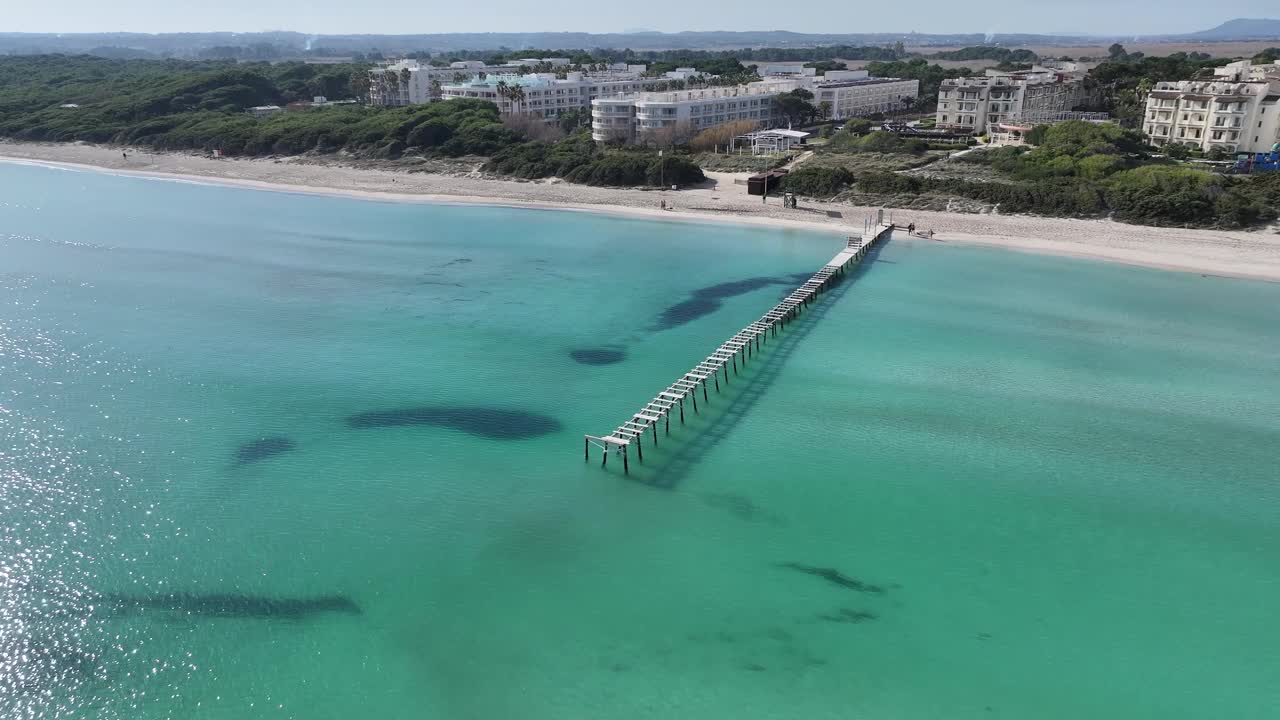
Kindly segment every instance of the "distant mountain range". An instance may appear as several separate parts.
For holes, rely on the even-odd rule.
[[[1267,40],[1280,38],[1280,19],[1233,19],[1211,29],[1188,34],[1180,37],[1197,40],[1214,41]]]
[[[1008,47],[1034,45],[1095,45],[1101,42],[1147,40],[1201,41],[1280,40],[1280,19],[1234,19],[1208,30],[1186,34],[1153,36],[1116,35],[1098,36],[1035,34],[801,33],[782,31],[726,31],[663,33],[647,31],[597,34],[564,32],[415,34],[411,35],[310,35],[293,32],[236,33],[226,32],[146,34],[138,33],[94,33],[72,34],[0,33],[0,54],[83,53],[127,57],[215,57],[232,49],[250,50],[233,55],[242,58],[274,59],[285,56],[362,54],[376,52],[389,56],[422,51],[494,50],[594,48],[650,50],[731,49],[754,47],[798,48],[825,45],[887,45],[900,42],[910,46],[927,47],[993,45]]]

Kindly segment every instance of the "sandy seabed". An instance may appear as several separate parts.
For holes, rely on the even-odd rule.
[[[216,159],[204,156],[90,145],[0,142],[0,160],[92,169],[139,176],[184,179],[270,190],[336,195],[386,201],[468,203],[537,208],[583,210],[660,219],[781,226],[857,235],[876,208],[805,201],[798,210],[783,208],[779,198],[761,199],[747,194],[743,173],[708,173],[715,186],[669,191],[589,187],[553,181],[521,182],[476,175],[450,175],[363,168],[299,158],[265,159]],[[914,223],[919,230],[934,230],[934,241],[991,246],[1062,256],[1094,259],[1187,272],[1280,282],[1280,233],[1270,230],[1230,231],[1147,227],[1108,221],[902,210],[885,211],[900,225]]]

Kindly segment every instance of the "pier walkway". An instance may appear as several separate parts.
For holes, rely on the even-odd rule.
[[[584,458],[589,461],[592,445],[602,450],[602,466],[606,465],[610,452],[621,454],[625,473],[629,473],[629,455],[633,445],[638,460],[643,462],[643,444],[646,434],[651,434],[654,446],[658,445],[658,426],[663,423],[665,435],[670,433],[671,414],[677,414],[682,425],[685,421],[685,401],[690,401],[693,413],[698,413],[698,394],[702,395],[703,404],[709,403],[708,382],[719,392],[722,374],[726,386],[730,381],[730,368],[737,377],[739,364],[745,365],[769,338],[773,337],[827,289],[834,279],[859,262],[871,248],[891,235],[894,225],[882,224],[877,220],[862,237],[849,237],[845,247],[804,283],[758,319],[733,335],[702,361],[672,383],[609,434],[601,436],[585,435]]]

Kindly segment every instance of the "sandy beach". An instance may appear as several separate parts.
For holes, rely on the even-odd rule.
[[[193,180],[270,190],[338,195],[388,201],[474,203],[523,207],[584,210],[653,218],[771,225],[856,235],[875,208],[802,201],[799,209],[784,209],[776,197],[765,203],[747,194],[743,174],[709,173],[716,186],[674,191],[599,188],[552,181],[525,182],[496,179],[479,175],[451,175],[371,169],[297,158],[267,159],[215,159],[198,155],[131,149],[124,158],[121,148],[76,144],[47,144],[0,142],[0,161],[33,162],[70,168],[93,169],[140,176]],[[1087,258],[1186,272],[1280,282],[1280,234],[1273,228],[1251,232],[1143,227],[1108,221],[899,210],[891,212],[897,222],[935,231],[935,241],[981,245],[1063,256]],[[670,210],[659,209],[664,200]]]

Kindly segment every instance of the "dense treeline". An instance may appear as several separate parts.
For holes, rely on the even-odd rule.
[[[973,75],[974,71],[967,67],[953,68],[944,68],[936,64],[931,64],[923,58],[915,58],[908,61],[880,62],[872,62],[865,66],[870,75],[876,77],[893,77],[920,80],[919,96],[915,107],[931,111],[936,107],[939,89],[943,80]]]
[[[705,177],[697,166],[686,159],[674,156],[659,157],[656,152],[646,148],[602,149],[591,139],[589,130],[580,130],[564,139],[554,142],[531,141],[507,147],[494,154],[483,168],[488,171],[528,179],[559,177],[568,181],[591,185],[616,186],[635,186],[686,185],[703,181]]]
[[[395,158],[409,154],[433,157],[490,156],[489,171],[531,178],[558,176],[574,182],[601,185],[686,184],[703,180],[701,170],[684,158],[670,156],[660,159],[653,150],[598,150],[583,129],[558,142],[535,141],[515,123],[504,123],[494,103],[470,99],[394,108],[342,105],[281,112],[260,118],[246,112],[248,108],[322,95],[332,98],[349,96],[365,68],[358,66],[104,59],[86,56],[0,57],[0,135],[23,140],[115,143],[169,150],[218,150],[228,155],[257,155],[348,152],[362,157]],[[580,114],[566,119],[569,131],[581,123]]]
[[[1157,82],[1193,79],[1210,73],[1211,69],[1231,62],[1230,58],[1212,58],[1203,53],[1176,53],[1161,57],[1150,57],[1137,53],[1128,53],[1116,45],[1110,59],[1099,64],[1088,73],[1087,87],[1096,92],[1101,104],[1096,109],[1110,113],[1115,120],[1126,127],[1138,127],[1145,109],[1146,96]]]
[[[488,154],[523,138],[501,126],[496,106],[483,102],[453,102],[393,109],[339,106],[253,117],[245,109],[329,93],[331,98],[351,94],[351,73],[364,70],[348,66],[131,60],[115,60],[87,57],[44,56],[0,58],[0,135],[26,140],[110,142],[174,150],[220,150],[225,153],[255,155],[347,151],[394,157],[410,146],[441,155]]]
[[[0,135],[36,140],[126,141],[130,135],[145,137],[185,124],[216,124],[217,116],[237,114],[252,106],[285,103],[324,95],[332,100],[353,97],[352,75],[364,75],[363,66],[249,63],[212,61],[128,60],[56,55],[0,57]]]
[[[1033,51],[1025,49],[1013,49],[991,46],[974,46],[952,51],[941,51],[925,56],[931,59],[954,61],[989,60],[1012,63],[1035,63],[1038,59],[1038,55]]]
[[[1142,154],[1143,142],[1138,134],[1109,124],[1070,122],[1039,128],[1029,139],[1038,144],[1031,150],[1013,146],[966,156],[966,160],[991,165],[1007,182],[977,182],[890,173],[866,173],[855,179],[858,192],[880,195],[954,195],[998,206],[999,211],[1070,217],[1099,217],[1106,214],[1124,222],[1161,225],[1209,225],[1232,228],[1245,227],[1275,218],[1280,205],[1280,174],[1247,178],[1232,178],[1180,165],[1155,163]]]
[[[1235,179],[1190,168],[1152,165],[1118,172],[1102,181],[1094,181],[1081,177],[1059,177],[1018,184],[948,180],[881,172],[864,174],[856,179],[858,192],[884,195],[933,193],[959,196],[996,205],[1001,212],[1078,217],[1111,215],[1115,220],[1148,225],[1181,225],[1241,228],[1274,219],[1280,198],[1280,176],[1273,175],[1247,179]]]

